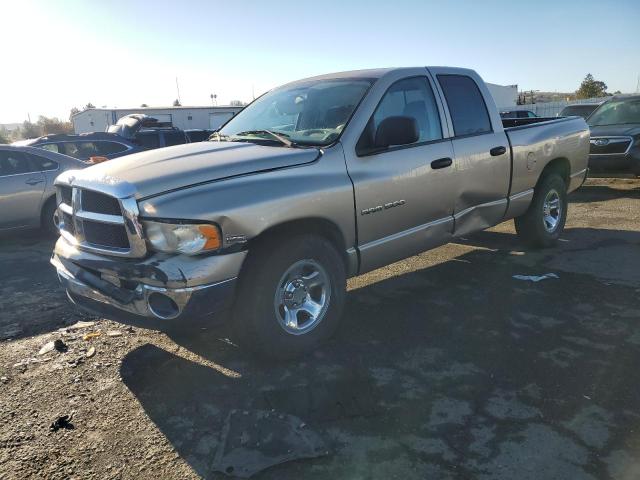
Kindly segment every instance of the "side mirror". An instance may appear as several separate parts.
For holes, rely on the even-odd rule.
[[[414,117],[402,116],[391,116],[384,119],[379,125],[375,133],[374,146],[377,148],[385,148],[394,145],[406,145],[418,141],[419,137],[419,130],[417,121]]]

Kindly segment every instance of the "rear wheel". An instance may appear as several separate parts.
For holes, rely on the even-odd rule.
[[[289,239],[282,237],[273,238],[259,245],[251,252],[241,276],[234,312],[234,327],[236,339],[240,345],[262,356],[282,359],[295,357],[311,351],[333,334],[339,323],[345,296],[346,278],[344,262],[335,247],[324,238],[311,235],[301,235]]]
[[[557,174],[547,174],[535,188],[532,202],[525,214],[515,219],[516,231],[523,242],[532,247],[541,248],[546,248],[555,244],[559,238],[564,228],[567,212],[567,188],[563,179]]]
[[[41,215],[41,228],[50,236],[56,236],[59,234],[58,227],[58,217],[56,201],[55,196],[46,202],[42,210]]]

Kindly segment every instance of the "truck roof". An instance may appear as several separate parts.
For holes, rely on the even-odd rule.
[[[431,66],[422,66],[420,67],[402,67],[382,68],[357,70],[338,72],[320,75],[306,78],[287,83],[286,85],[291,85],[299,83],[303,83],[316,80],[345,79],[354,79],[356,78],[371,79],[377,80],[387,74],[394,72],[400,72],[404,70],[415,70],[416,68],[437,69],[445,68],[453,73],[465,74],[467,75],[474,71],[469,69],[453,67]]]

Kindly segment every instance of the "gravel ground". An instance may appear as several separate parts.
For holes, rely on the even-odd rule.
[[[126,478],[155,479],[225,478],[212,470],[228,412],[267,410],[296,415],[327,444],[328,455],[276,465],[255,476],[262,479],[390,478],[485,479],[640,479],[640,389],[633,375],[640,361],[640,181],[623,179],[592,179],[573,196],[566,231],[557,249],[526,251],[516,242],[512,222],[351,280],[343,324],[334,338],[322,349],[298,361],[281,364],[256,363],[224,340],[224,329],[202,327],[189,334],[164,334],[125,326],[72,311],[48,262],[52,243],[40,240],[37,233],[0,239],[0,449],[0,479]],[[554,272],[558,277],[536,283],[513,279],[513,275],[536,275]],[[49,426],[60,416],[73,414],[69,425],[52,432]],[[48,350],[54,340],[62,340],[66,351]]]

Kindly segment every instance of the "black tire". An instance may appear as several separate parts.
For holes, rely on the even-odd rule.
[[[563,231],[566,220],[568,206],[567,197],[567,187],[561,176],[551,172],[545,176],[535,188],[532,202],[527,211],[522,216],[515,218],[515,226],[517,234],[527,246],[535,248],[547,248],[552,246],[556,243]],[[545,203],[547,199],[554,199],[556,195],[558,200],[560,209],[557,215],[557,222],[551,229],[549,224],[545,219]]]
[[[48,200],[45,204],[42,210],[41,215],[41,227],[44,232],[50,237],[54,237],[59,235],[57,224],[54,219],[54,215],[56,214],[57,206],[55,197]]]
[[[328,240],[318,236],[305,234],[289,238],[282,236],[270,239],[252,247],[240,277],[233,315],[234,338],[240,346],[247,349],[261,357],[280,359],[293,358],[312,351],[334,333],[339,323],[343,308],[346,289],[346,275],[344,262],[337,250]],[[290,333],[281,323],[287,312],[277,308],[275,304],[281,296],[276,296],[276,291],[288,296],[281,287],[292,283],[283,280],[283,276],[295,265],[305,265],[309,260],[312,271],[314,265],[318,266],[322,276],[328,280],[326,287],[310,287],[308,295],[315,295],[319,292],[329,292],[323,315],[317,315],[319,321],[308,331],[296,334]],[[301,326],[314,324],[309,322],[310,317],[305,321],[306,311],[300,311]],[[297,295],[302,295],[307,289],[306,285],[295,291]]]

